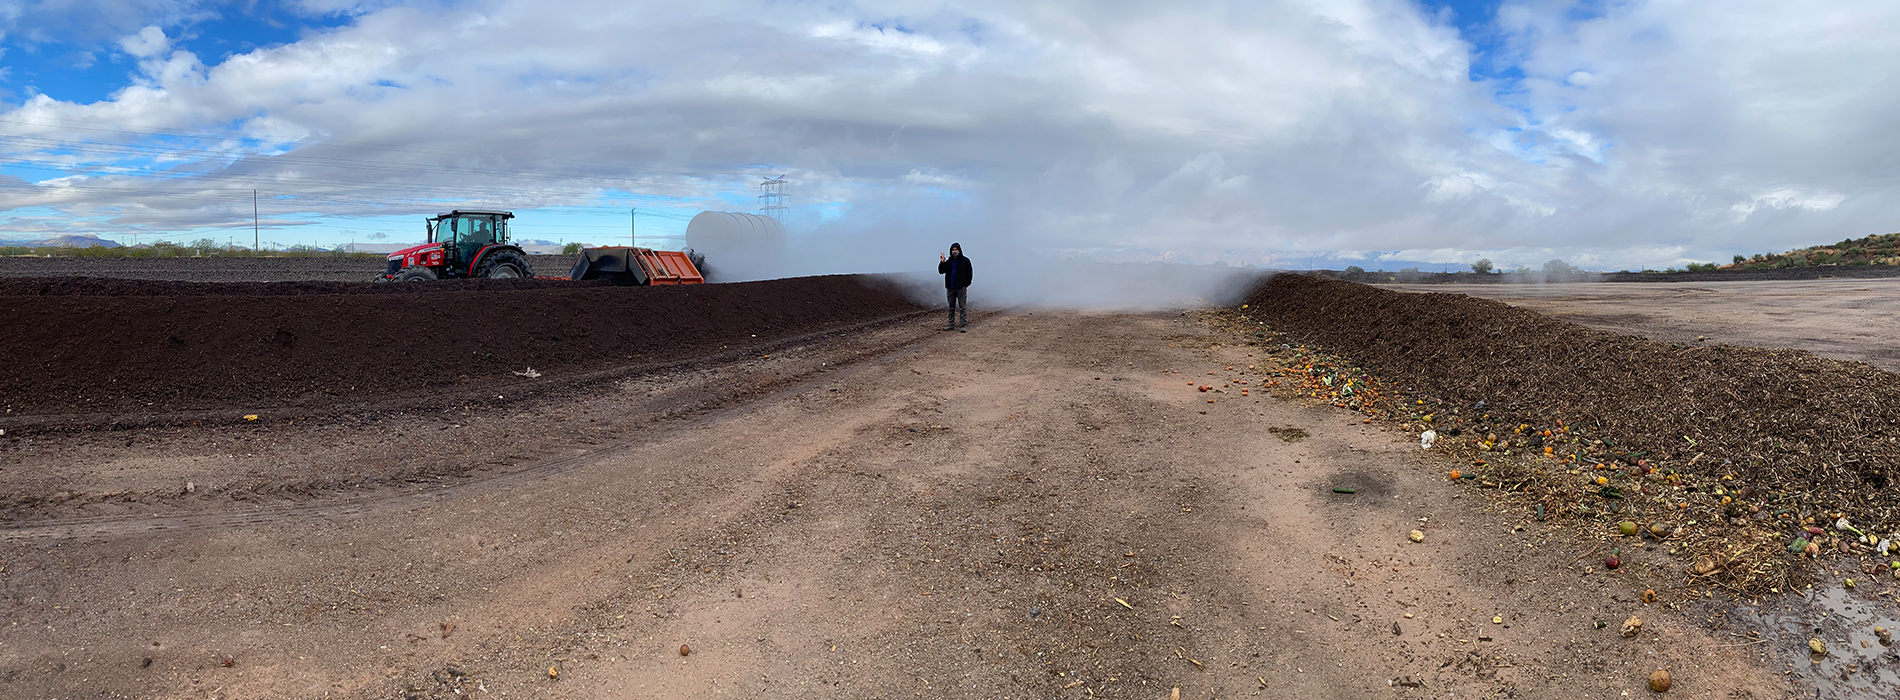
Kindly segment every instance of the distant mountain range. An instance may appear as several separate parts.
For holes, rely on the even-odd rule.
[[[81,248],[93,247],[116,248],[123,247],[119,243],[89,235],[67,235],[52,238],[36,240],[8,239],[0,238],[0,246],[25,247],[48,247]]]

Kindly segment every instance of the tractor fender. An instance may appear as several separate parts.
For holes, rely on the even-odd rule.
[[[514,248],[503,244],[493,244],[480,248],[471,258],[465,272],[465,276],[473,276],[483,258],[491,251],[500,248]]]
[[[507,251],[512,251],[523,258],[525,264],[527,253],[519,247],[511,244],[492,244],[479,249],[471,259],[465,273],[469,277],[474,277],[485,257],[492,252]],[[529,272],[524,269],[524,273]]]

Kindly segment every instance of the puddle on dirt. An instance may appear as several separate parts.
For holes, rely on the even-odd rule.
[[[1900,614],[1895,614],[1886,600],[1836,585],[1810,590],[1746,614],[1761,626],[1780,659],[1795,671],[1795,685],[1814,694],[1802,696],[1838,700],[1867,700],[1891,698],[1900,693],[1900,648],[1881,641],[1873,629],[1877,626],[1892,630],[1900,626]],[[1828,649],[1825,655],[1811,653],[1810,640],[1820,640]]]

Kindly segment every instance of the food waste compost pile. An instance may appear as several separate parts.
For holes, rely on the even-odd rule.
[[[839,275],[716,285],[637,287],[544,280],[463,280],[405,285],[310,282],[220,284],[79,278],[0,278],[0,367],[0,413],[7,417],[128,413],[312,406],[498,387],[612,367],[671,362],[920,311],[920,307],[883,278]]]
[[[1493,487],[1539,517],[1605,520],[1622,535],[1659,541],[1686,558],[1691,576],[1741,592],[1787,590],[1810,573],[1796,564],[1803,558],[1828,558],[1858,566],[1861,575],[1900,578],[1900,524],[1893,470],[1900,457],[1900,377],[1864,364],[1824,359],[1804,351],[1660,342],[1581,327],[1499,302],[1453,294],[1402,293],[1355,283],[1280,273],[1253,289],[1241,312],[1267,332],[1322,348],[1400,386],[1408,398],[1393,417],[1419,433],[1423,443],[1470,460],[1460,476]]]

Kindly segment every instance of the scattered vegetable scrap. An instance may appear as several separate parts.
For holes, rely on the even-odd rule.
[[[1863,364],[1827,360],[1804,352],[1710,345],[1683,346],[1590,329],[1495,301],[1457,295],[1411,294],[1306,275],[1281,274],[1265,280],[1229,318],[1234,328],[1263,350],[1262,385],[1382,418],[1421,437],[1421,447],[1478,465],[1455,474],[1538,517],[1606,523],[1622,537],[1642,537],[1694,561],[1690,571],[1713,585],[1744,594],[1797,589],[1824,560],[1900,556],[1900,492],[1893,488],[1900,451],[1900,377]]]

